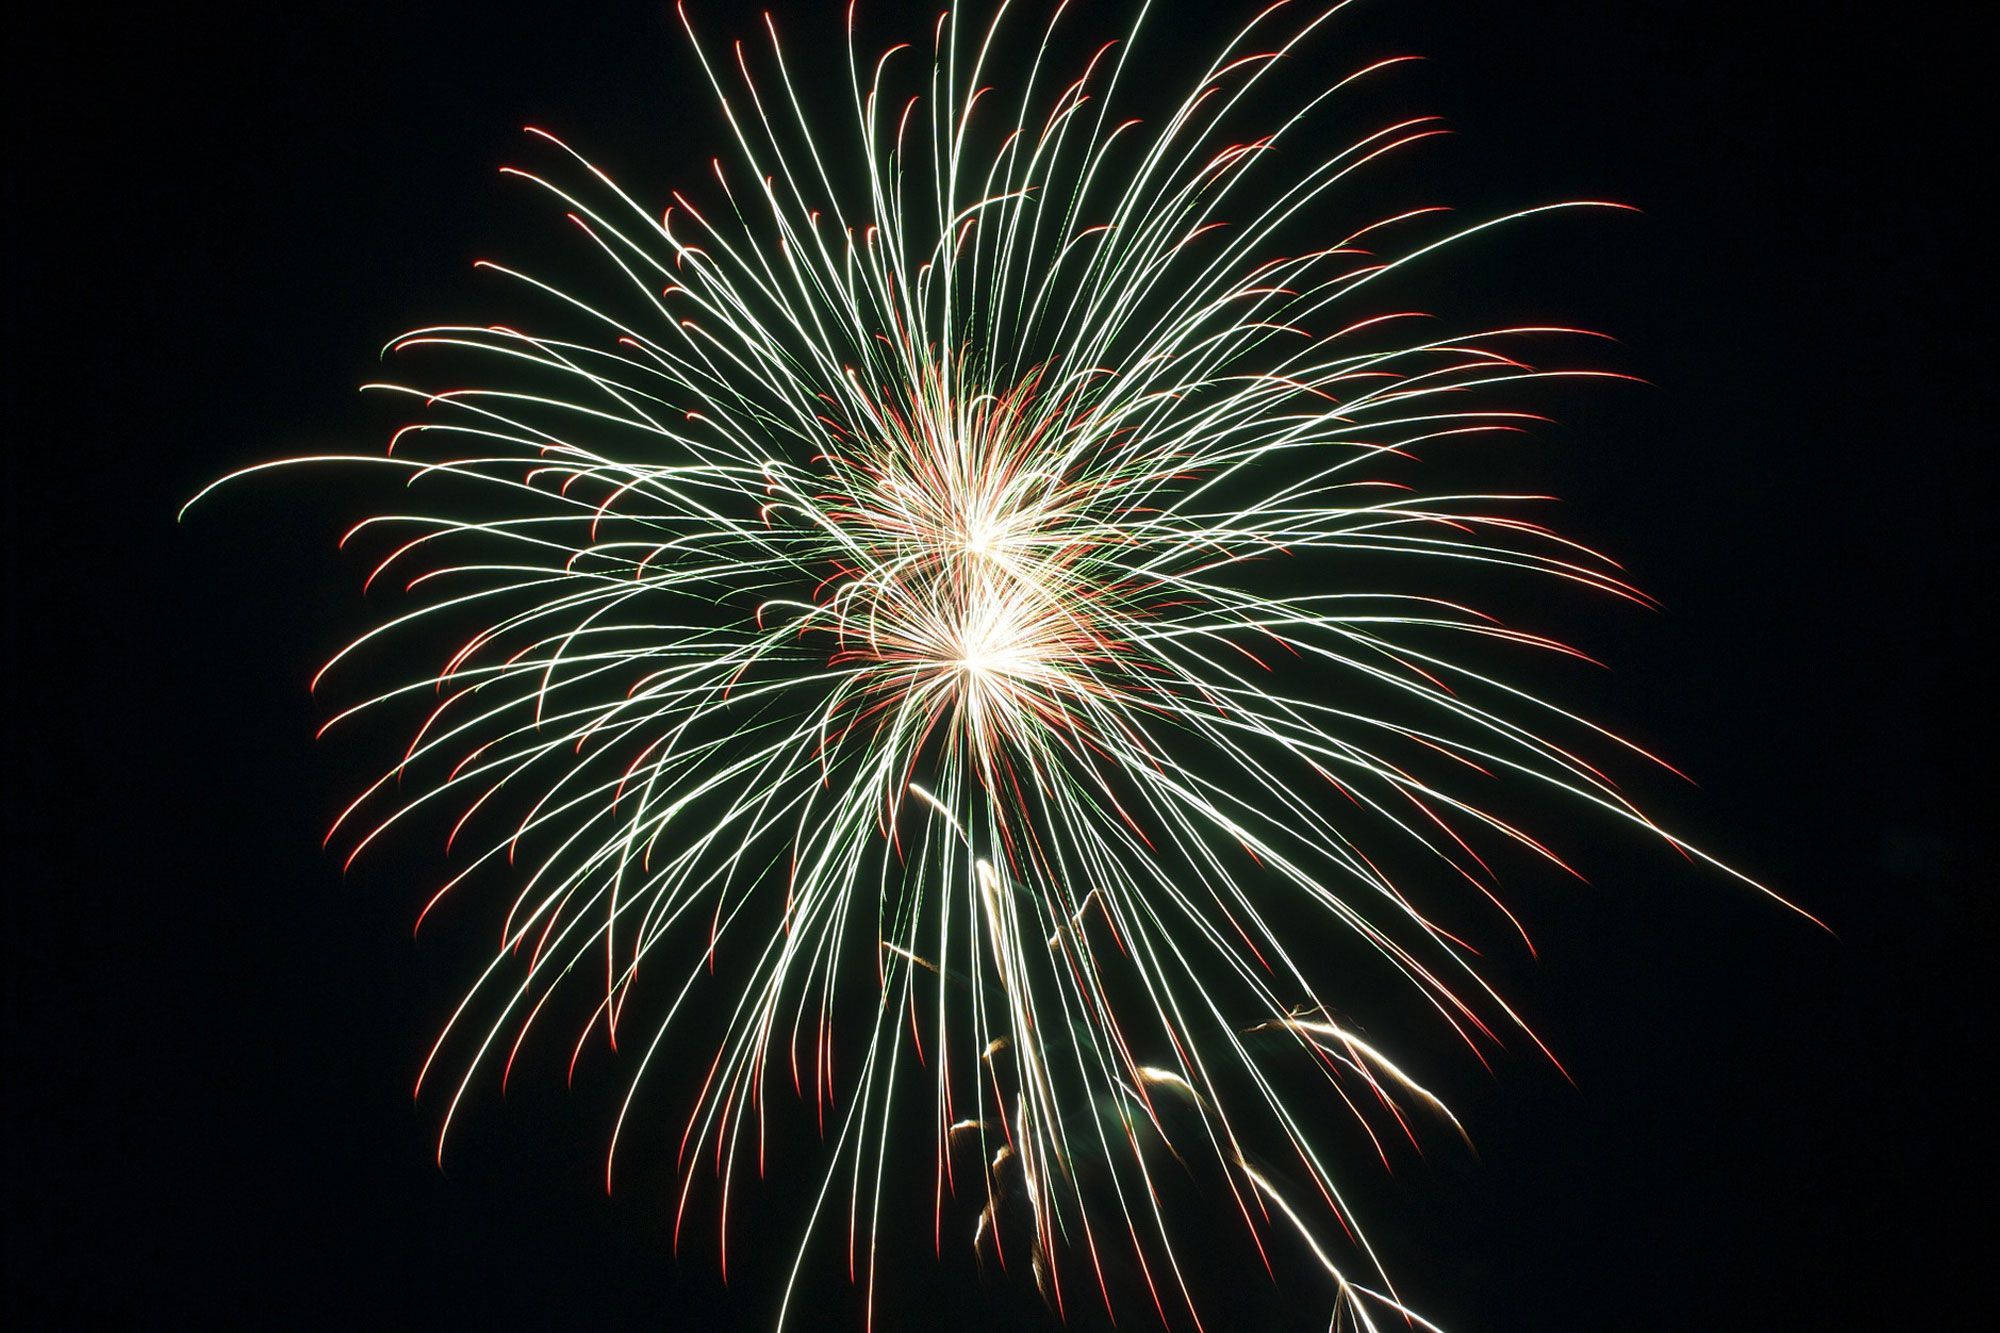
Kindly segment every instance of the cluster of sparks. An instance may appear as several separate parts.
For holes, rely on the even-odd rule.
[[[484,1073],[505,1076],[557,996],[599,978],[574,1053],[597,1034],[632,1052],[633,1091],[696,1012],[721,1035],[678,1144],[684,1210],[711,1163],[726,1204],[734,1174],[765,1153],[767,1075],[814,1101],[830,1158],[804,1231],[845,1230],[850,1267],[873,1285],[885,1166],[929,1122],[938,1194],[984,1197],[976,1241],[1010,1264],[1008,1216],[1026,1217],[1026,1263],[1058,1309],[1135,1287],[1164,1323],[1201,1322],[1159,1176],[1209,1159],[1242,1227],[1306,1252],[1331,1283],[1335,1323],[1423,1322],[1395,1296],[1346,1205],[1316,1118],[1268,1068],[1303,1061],[1371,1133],[1450,1114],[1324,999],[1324,938],[1344,932],[1474,1048],[1526,1029],[1474,969],[1473,951],[1392,882],[1377,847],[1399,843],[1499,907],[1479,841],[1556,855],[1447,775],[1560,792],[1708,860],[1654,824],[1548,729],[1627,744],[1498,678],[1453,644],[1572,651],[1444,596],[1457,569],[1542,576],[1641,601],[1607,560],[1532,521],[1533,496],[1424,493],[1411,480],[1419,451],[1480,444],[1534,420],[1504,396],[1529,381],[1604,373],[1530,363],[1529,348],[1575,342],[1576,329],[1448,330],[1370,301],[1387,278],[1509,218],[1442,228],[1441,209],[1415,209],[1273,256],[1375,162],[1439,131],[1428,118],[1385,126],[1315,160],[1299,127],[1336,92],[1397,62],[1369,64],[1247,138],[1269,74],[1341,6],[1286,27],[1280,3],[1236,32],[1162,120],[1123,119],[1115,109],[1145,14],[1071,76],[1052,69],[1056,18],[996,87],[1005,4],[983,31],[940,17],[917,94],[890,91],[920,51],[899,47],[865,67],[848,41],[852,123],[830,133],[796,86],[773,28],[760,84],[740,43],[725,63],[695,43],[736,144],[715,220],[682,195],[651,209],[546,133],[575,181],[515,172],[555,197],[616,280],[602,300],[493,264],[566,311],[573,338],[469,324],[418,329],[392,348],[485,359],[490,388],[380,386],[424,405],[381,457],[311,456],[401,470],[435,508],[374,515],[348,534],[397,533],[369,582],[400,579],[415,600],[327,665],[451,642],[438,669],[361,698],[334,718],[403,705],[423,718],[405,752],[336,822],[352,853],[438,809],[462,865],[432,903],[481,874],[514,886],[493,957],[440,1037],[422,1079],[454,1071],[444,1130]],[[835,1000],[858,986],[849,958],[873,960],[858,1005],[874,1023],[836,1062]],[[1342,563],[1411,574],[1375,591],[1340,576]],[[671,983],[627,1015],[643,965]],[[718,999],[709,974],[725,954],[739,983]],[[973,1141],[980,1180],[951,1166]]]

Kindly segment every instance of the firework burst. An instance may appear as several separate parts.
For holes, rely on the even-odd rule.
[[[1423,863],[1503,914],[1480,844],[1557,855],[1472,794],[1491,777],[1583,802],[1714,865],[1640,812],[1568,741],[1632,747],[1484,667],[1477,645],[1572,651],[1465,605],[1454,589],[1474,572],[1540,577],[1641,601],[1608,560],[1533,521],[1534,496],[1423,491],[1416,455],[1491,439],[1532,421],[1516,390],[1605,371],[1529,359],[1585,335],[1545,326],[1451,331],[1377,300],[1391,278],[1516,215],[1457,225],[1427,207],[1308,234],[1344,212],[1369,166],[1440,131],[1429,118],[1384,125],[1325,155],[1300,128],[1395,60],[1351,70],[1276,119],[1264,111],[1274,71],[1341,6],[1298,19],[1274,5],[1228,39],[1162,116],[1124,115],[1146,13],[1074,70],[1055,69],[1056,15],[1015,52],[1001,7],[987,26],[941,17],[924,45],[861,60],[849,18],[847,109],[821,118],[771,27],[760,51],[695,44],[734,142],[705,199],[643,204],[549,134],[531,130],[560,170],[517,174],[556,200],[606,276],[598,296],[492,263],[562,312],[563,337],[492,324],[425,327],[390,346],[481,367],[478,387],[375,385],[421,406],[382,456],[291,458],[399,469],[429,507],[368,517],[347,536],[382,543],[371,581],[402,582],[414,603],[336,655],[326,673],[388,647],[438,664],[339,711],[413,710],[411,742],[334,824],[349,855],[439,809],[459,866],[432,903],[474,881],[506,888],[496,951],[433,1048],[419,1084],[450,1080],[440,1144],[469,1089],[508,1072],[558,995],[596,986],[572,1052],[600,1037],[628,1051],[635,1091],[663,1051],[716,1042],[677,1146],[683,1222],[698,1179],[718,1176],[726,1263],[730,1181],[765,1149],[767,1082],[776,1076],[816,1106],[829,1157],[801,1239],[843,1232],[851,1266],[873,1287],[886,1161],[914,1150],[936,1158],[936,1198],[975,1196],[982,1254],[1024,1250],[1038,1285],[1059,1310],[1137,1299],[1171,1326],[1201,1318],[1166,1196],[1190,1172],[1257,1243],[1301,1251],[1328,1280],[1334,1323],[1421,1322],[1392,1292],[1345,1203],[1317,1111],[1271,1069],[1293,1061],[1375,1136],[1453,1119],[1327,995],[1326,939],[1353,940],[1475,1050],[1526,1029],[1474,969],[1472,951],[1391,879],[1389,864]],[[840,1001],[866,1017],[858,1045],[836,1041]],[[737,984],[708,979],[726,953]]]

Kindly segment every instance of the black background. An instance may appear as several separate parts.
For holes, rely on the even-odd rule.
[[[773,1306],[754,1259],[724,1287],[708,1247],[669,1257],[667,1195],[644,1175],[607,1200],[599,1183],[609,1059],[566,1096],[554,1071],[507,1103],[480,1101],[442,1173],[430,1159],[437,1107],[411,1105],[407,1085],[468,957],[407,931],[428,871],[408,846],[342,876],[317,837],[372,753],[314,742],[306,675],[369,615],[332,541],[355,512],[337,482],[251,489],[176,527],[178,502],[226,468],[289,451],[372,448],[385,418],[353,395],[388,336],[439,316],[513,317],[467,262],[550,223],[495,167],[526,155],[517,127],[547,123],[656,195],[720,133],[667,7],[347,4],[114,15],[82,5],[14,15],[8,97],[8,658],[9,793],[6,1303],[11,1326],[765,1327]],[[1973,542],[1974,463],[1988,440],[1973,236],[1989,158],[1968,127],[1970,34],[1939,9],[1672,4],[1491,6],[1375,0],[1343,36],[1356,54],[1424,53],[1399,97],[1448,116],[1461,136],[1387,184],[1481,210],[1581,195],[1635,202],[1644,215],[1530,230],[1480,255],[1508,269],[1497,294],[1617,334],[1615,362],[1652,385],[1580,396],[1518,461],[1529,486],[1562,493],[1566,528],[1613,550],[1667,609],[1654,615],[1584,598],[1544,621],[1616,668],[1582,689],[1595,712],[1697,775],[1701,788],[1655,787],[1664,814],[1826,919],[1833,934],[1650,848],[1592,848],[1588,888],[1531,873],[1512,884],[1544,959],[1502,974],[1579,1085],[1518,1052],[1488,1076],[1440,1056],[1425,1067],[1451,1094],[1482,1152],[1402,1160],[1372,1206],[1383,1254],[1418,1307],[1455,1329],[1970,1328],[1987,1291],[1991,1022],[1973,913],[1986,850],[1973,825],[1992,682],[1981,661],[1988,553]],[[1009,1327],[959,1265],[903,1267],[891,1327]],[[1221,25],[1192,5],[1159,57],[1207,49]],[[837,1326],[859,1303],[836,1281],[800,1326]],[[787,34],[837,36],[837,14],[786,5]],[[755,19],[714,4],[705,29],[753,36]],[[886,29],[928,26],[884,3]]]

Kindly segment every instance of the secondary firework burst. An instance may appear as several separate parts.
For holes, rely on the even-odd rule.
[[[505,1076],[562,997],[595,986],[571,1051],[605,1038],[625,1052],[635,1094],[654,1065],[702,1049],[707,1074],[676,1132],[683,1223],[698,1180],[718,1176],[725,1255],[731,1183],[765,1152],[771,1076],[816,1105],[827,1156],[782,1304],[791,1312],[812,1235],[836,1234],[871,1289],[884,1210],[886,1163],[915,1151],[936,1160],[935,1198],[974,1196],[982,1253],[1018,1253],[1058,1309],[1136,1301],[1167,1324],[1198,1322],[1201,1304],[1165,1199],[1189,1177],[1266,1252],[1290,1247],[1325,1276],[1334,1323],[1409,1320],[1345,1204],[1322,1108],[1344,1106],[1371,1136],[1457,1122],[1344,1014],[1325,973],[1332,935],[1401,978],[1442,1027],[1476,1048],[1528,1033],[1394,864],[1462,888],[1505,922],[1480,846],[1556,855],[1479,795],[1494,779],[1573,800],[1716,865],[1644,816],[1580,750],[1632,747],[1495,674],[1503,650],[1571,651],[1464,604],[1475,574],[1544,578],[1641,601],[1608,560],[1538,524],[1532,496],[1427,492],[1418,456],[1484,444],[1535,421],[1520,393],[1537,381],[1604,375],[1569,359],[1576,329],[1451,327],[1392,305],[1395,278],[1526,212],[1460,224],[1433,207],[1366,215],[1370,167],[1439,132],[1430,118],[1382,125],[1325,154],[1324,120],[1396,60],[1365,64],[1272,116],[1273,75],[1338,12],[1269,8],[1232,34],[1158,116],[1128,117],[1150,14],[1070,70],[1053,53],[1064,16],[1007,19],[1005,4],[985,23],[943,15],[921,43],[862,61],[849,14],[847,105],[822,116],[772,27],[752,46],[694,46],[719,101],[731,148],[702,192],[644,204],[546,131],[531,131],[554,168],[516,172],[566,213],[600,278],[578,284],[487,263],[543,302],[560,333],[495,324],[425,327],[391,349],[480,368],[472,387],[377,384],[419,408],[383,455],[286,458],[264,468],[344,463],[403,473],[413,508],[366,518],[347,538],[383,550],[369,583],[401,582],[412,604],[337,654],[322,676],[385,654],[437,663],[338,712],[412,711],[413,739],[333,826],[348,855],[442,810],[457,868],[437,895],[500,890],[498,945],[424,1065],[422,1085],[449,1080],[439,1148],[469,1090]],[[1302,1097],[1285,1064],[1321,1075],[1322,1096]]]

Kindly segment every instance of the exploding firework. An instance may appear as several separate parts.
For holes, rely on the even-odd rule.
[[[1292,20],[1275,5],[1228,38],[1162,115],[1127,116],[1147,14],[1072,70],[1056,68],[1057,15],[1013,38],[1001,7],[988,26],[942,16],[924,43],[861,60],[849,14],[847,106],[822,117],[770,24],[757,52],[695,45],[733,143],[704,193],[644,204],[550,134],[531,130],[554,169],[514,173],[553,197],[598,265],[594,292],[490,263],[558,311],[562,336],[495,324],[420,328],[390,348],[479,368],[473,387],[374,385],[420,406],[382,455],[287,458],[264,468],[340,462],[400,471],[427,507],[368,517],[345,540],[382,543],[370,582],[401,582],[412,605],[338,653],[318,677],[389,651],[437,665],[352,702],[331,720],[400,707],[419,719],[409,744],[333,825],[350,859],[387,831],[442,811],[457,868],[436,896],[501,887],[499,943],[427,1059],[419,1085],[449,1081],[439,1145],[471,1088],[506,1075],[559,996],[592,991],[569,1049],[604,1039],[628,1052],[634,1091],[666,1050],[700,1050],[705,1073],[675,1145],[683,1223],[698,1179],[717,1177],[722,1216],[740,1163],[763,1160],[771,1078],[815,1106],[827,1152],[779,1314],[793,1311],[810,1238],[834,1231],[871,1288],[890,1157],[934,1158],[934,1199],[973,1196],[980,1253],[1019,1256],[1058,1310],[1134,1303],[1170,1326],[1199,1321],[1201,1304],[1168,1199],[1189,1179],[1263,1251],[1289,1246],[1326,1279],[1334,1324],[1410,1320],[1345,1203],[1321,1108],[1343,1105],[1371,1136],[1456,1120],[1344,1015],[1327,974],[1373,960],[1475,1050],[1527,1029],[1478,973],[1472,950],[1405,889],[1411,875],[1461,885],[1506,923],[1481,847],[1512,843],[1561,862],[1477,791],[1491,779],[1580,801],[1715,866],[1643,815],[1580,750],[1633,746],[1500,677],[1487,655],[1569,649],[1468,606],[1478,577],[1540,577],[1643,602],[1606,558],[1539,525],[1532,496],[1427,491],[1416,458],[1522,430],[1532,382],[1606,375],[1564,360],[1587,334],[1555,327],[1448,328],[1387,304],[1397,274],[1437,263],[1469,236],[1544,208],[1464,225],[1431,208],[1353,217],[1370,166],[1440,131],[1428,117],[1381,126],[1326,155],[1316,118],[1396,60],[1354,68],[1272,118],[1274,72],[1341,7]]]

